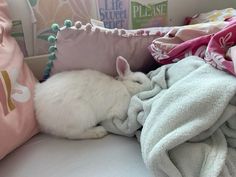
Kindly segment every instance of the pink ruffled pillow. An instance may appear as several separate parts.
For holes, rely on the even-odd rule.
[[[147,48],[155,38],[162,36],[167,33],[170,29],[169,27],[164,27],[150,28],[135,30],[113,29],[108,29],[99,27],[95,27],[89,24],[83,26],[80,22],[76,22],[74,26],[72,26],[72,22],[68,20],[65,21],[65,26],[61,28],[56,24],[52,25],[52,30],[58,34],[54,37],[50,35],[49,40],[53,45],[48,50],[52,53],[49,57],[49,62],[46,69],[44,78],[48,77],[52,74],[67,70],[82,69],[94,69],[113,76],[117,75],[115,67],[115,61],[118,56],[124,56],[128,61],[133,71],[147,71],[157,66]]]
[[[7,4],[5,0],[0,0],[0,145],[0,159],[1,159],[17,147],[25,142],[35,134],[39,131],[38,130],[34,114],[33,96],[33,92],[34,86],[36,81],[33,75],[27,66],[23,62],[23,55],[21,51],[14,38],[10,37],[11,22],[9,18],[9,12],[8,14]]]

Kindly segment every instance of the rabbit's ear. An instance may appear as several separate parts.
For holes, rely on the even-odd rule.
[[[116,60],[116,69],[120,77],[124,77],[126,75],[131,72],[130,69],[130,67],[126,59],[121,56],[118,56]]]

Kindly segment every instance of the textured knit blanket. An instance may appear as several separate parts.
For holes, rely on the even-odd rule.
[[[229,74],[216,69],[197,57],[189,57],[174,64],[169,64],[149,73],[153,86],[152,90],[140,93],[134,96],[131,100],[127,120],[121,120],[115,119],[112,121],[102,123],[111,132],[123,135],[132,136],[142,128],[140,139],[143,159],[146,165],[156,177],[236,177],[236,99],[235,95],[236,91],[236,78]]]

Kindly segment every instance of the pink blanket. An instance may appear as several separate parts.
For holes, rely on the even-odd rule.
[[[195,55],[200,57],[218,69],[227,71],[236,76],[236,74],[234,66],[236,66],[235,62],[230,55],[232,52],[226,55],[230,47],[236,45],[236,20],[228,22],[222,22],[206,23],[175,28],[171,31],[165,36],[161,38],[156,39],[149,47],[150,52],[157,62],[164,64],[168,64],[182,59],[190,55]]]

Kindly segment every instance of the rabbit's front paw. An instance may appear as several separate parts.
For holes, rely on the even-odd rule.
[[[101,138],[107,135],[108,133],[103,126],[99,126],[94,128],[94,133],[96,134],[96,138]]]

